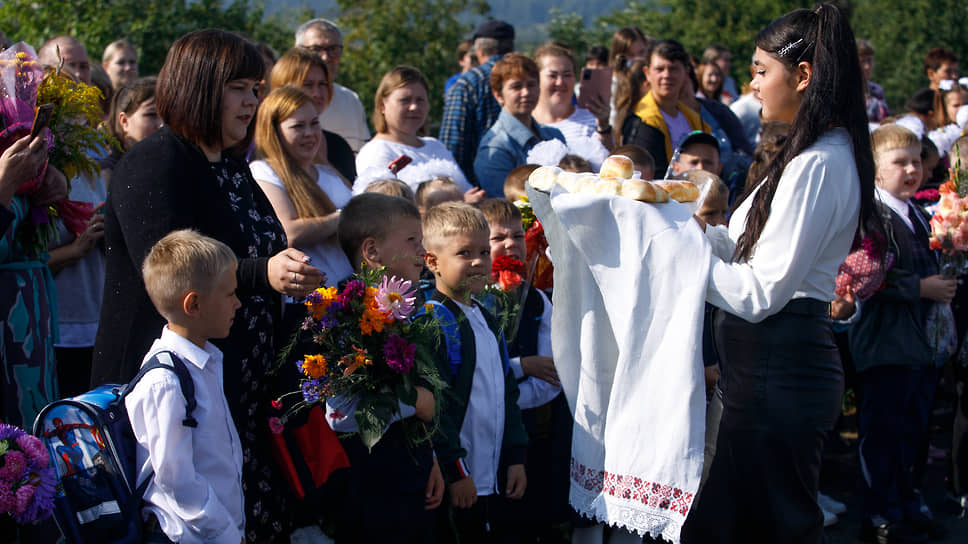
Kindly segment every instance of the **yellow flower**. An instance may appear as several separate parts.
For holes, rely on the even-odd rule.
[[[305,305],[312,314],[313,318],[317,320],[321,319],[327,309],[337,298],[338,292],[336,287],[327,287],[325,288],[317,288],[311,295],[306,298]]]
[[[423,305],[424,311],[427,313],[431,313],[433,309],[433,305],[431,303],[427,303]]]
[[[328,365],[326,359],[321,355],[305,355],[303,364],[302,365],[302,372],[308,377],[312,379],[317,379],[325,375]]]

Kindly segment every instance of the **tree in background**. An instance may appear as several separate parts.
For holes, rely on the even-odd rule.
[[[929,86],[923,71],[924,55],[933,47],[942,46],[948,47],[958,55],[961,75],[968,75],[968,13],[963,2],[952,0],[929,0],[881,1],[867,0],[854,2],[852,24],[856,36],[870,41],[876,52],[873,79],[884,87],[886,98],[893,113],[901,113],[905,102],[917,89]]]
[[[187,32],[204,28],[219,28],[242,33],[252,39],[263,41],[281,52],[292,46],[293,32],[298,22],[313,17],[312,11],[286,12],[265,18],[263,5],[249,0],[235,0],[228,4],[220,0],[91,0],[50,0],[40,3],[30,0],[5,0],[0,7],[0,27],[12,41],[24,41],[38,48],[48,39],[60,35],[72,35],[84,44],[92,61],[98,63],[104,48],[115,39],[126,38],[138,48],[141,75],[158,73],[172,43]]]
[[[429,86],[430,124],[438,122],[442,113],[444,83],[449,76],[457,71],[456,52],[458,44],[469,37],[472,26],[471,21],[488,12],[489,8],[486,0],[399,0],[392,2],[381,0],[337,0],[342,13],[337,21],[344,36],[344,51],[340,66],[339,82],[357,92],[368,114],[372,111],[374,94],[383,75],[397,65],[406,64],[418,68],[426,78]]]

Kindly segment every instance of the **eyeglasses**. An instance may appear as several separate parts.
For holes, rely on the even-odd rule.
[[[304,48],[317,54],[325,53],[328,55],[336,56],[341,55],[343,48],[343,44],[336,44],[327,46],[320,45],[304,46]]]

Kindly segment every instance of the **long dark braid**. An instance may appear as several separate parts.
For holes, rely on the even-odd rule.
[[[755,194],[743,233],[740,237],[733,257],[735,261],[749,261],[770,214],[772,202],[784,169],[791,160],[817,141],[819,137],[832,128],[843,127],[848,131],[852,144],[860,184],[861,204],[858,234],[867,230],[881,230],[874,216],[874,180],[875,170],[870,141],[861,73],[853,34],[846,17],[837,6],[824,2],[813,10],[801,9],[793,11],[773,21],[758,34],[755,41],[757,47],[769,53],[793,70],[802,62],[810,62],[812,70],[811,81],[806,90],[786,142],[766,169],[766,179]],[[741,200],[750,196],[749,190]]]

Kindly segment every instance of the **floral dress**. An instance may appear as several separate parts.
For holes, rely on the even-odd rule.
[[[47,254],[33,255],[26,251],[17,239],[17,230],[28,218],[30,208],[23,196],[13,198],[10,207],[15,215],[14,221],[0,238],[0,361],[2,365],[2,379],[0,389],[0,418],[3,422],[30,430],[37,414],[45,405],[58,398],[56,386],[56,367],[53,345],[56,340],[56,292],[52,276],[46,264]]]
[[[272,290],[256,291],[240,289],[238,293],[241,304],[228,338],[213,341],[224,352],[226,364],[225,394],[233,413],[243,450],[243,490],[245,497],[247,542],[265,542],[290,532],[292,528],[289,490],[273,462],[267,437],[269,416],[266,412],[274,392],[267,375],[275,365],[274,331],[280,320],[281,295]],[[229,160],[211,164],[214,175],[232,213],[226,215],[225,237],[220,239],[230,246],[240,259],[269,257],[287,248],[287,241],[282,227],[265,198],[256,195],[257,187],[245,165]]]

